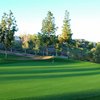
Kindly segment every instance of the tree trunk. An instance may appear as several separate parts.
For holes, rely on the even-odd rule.
[[[42,53],[43,53],[43,57],[44,55],[44,49]]]
[[[58,56],[57,49],[56,51],[56,56]]]
[[[12,54],[12,47],[10,51],[11,51]]]
[[[5,59],[7,59],[7,48],[5,46]]]
[[[48,56],[48,47],[46,47],[46,56]]]
[[[35,49],[35,57],[37,55],[37,51]]]
[[[26,48],[25,50],[25,56],[26,54]]]

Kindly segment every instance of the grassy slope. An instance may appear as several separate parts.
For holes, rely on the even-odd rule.
[[[52,60],[42,61],[33,61],[29,60],[23,61],[14,61],[13,64],[10,60],[10,62],[1,62],[0,65],[0,100],[14,99],[19,100],[67,100],[85,100],[83,99],[90,100],[99,100],[100,98],[100,65],[98,64],[91,63],[87,62],[82,62],[69,60],[55,59],[54,60],[54,64]],[[11,59],[14,57],[10,57]]]

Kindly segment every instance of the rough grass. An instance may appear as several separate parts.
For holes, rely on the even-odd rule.
[[[9,59],[3,59],[3,57],[0,57],[3,62],[0,62],[0,100],[99,100],[100,98],[100,65],[98,64],[87,62],[76,61],[58,58],[54,58],[46,60],[41,60],[37,61],[31,60],[16,60],[20,58],[19,57],[13,56],[9,56]],[[10,58],[10,63],[9,61]]]

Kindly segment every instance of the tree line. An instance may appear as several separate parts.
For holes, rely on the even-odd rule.
[[[83,39],[72,39],[72,35],[70,25],[69,13],[66,9],[65,14],[63,21],[62,29],[62,33],[58,35],[56,35],[56,32],[58,28],[55,23],[55,17],[54,17],[52,12],[50,11],[48,11],[46,17],[43,19],[42,24],[41,32],[39,32],[36,34],[30,35],[32,34],[25,34],[18,36],[20,37],[20,41],[15,41],[14,36],[15,32],[18,30],[17,27],[16,21],[14,16],[13,15],[13,14],[10,10],[9,14],[4,13],[4,14],[1,20],[0,27],[0,43],[4,46],[5,50],[5,53],[7,57],[7,52],[6,52],[8,48],[11,48],[11,50],[20,48],[20,50],[18,50],[26,53],[24,54],[31,53],[35,55],[48,55],[61,56],[65,56],[68,58],[73,59],[84,60],[96,62],[100,62],[100,43],[96,43],[87,41]]]

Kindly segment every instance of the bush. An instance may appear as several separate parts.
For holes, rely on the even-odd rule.
[[[100,43],[98,43],[96,47],[95,56],[95,62],[100,63]]]

